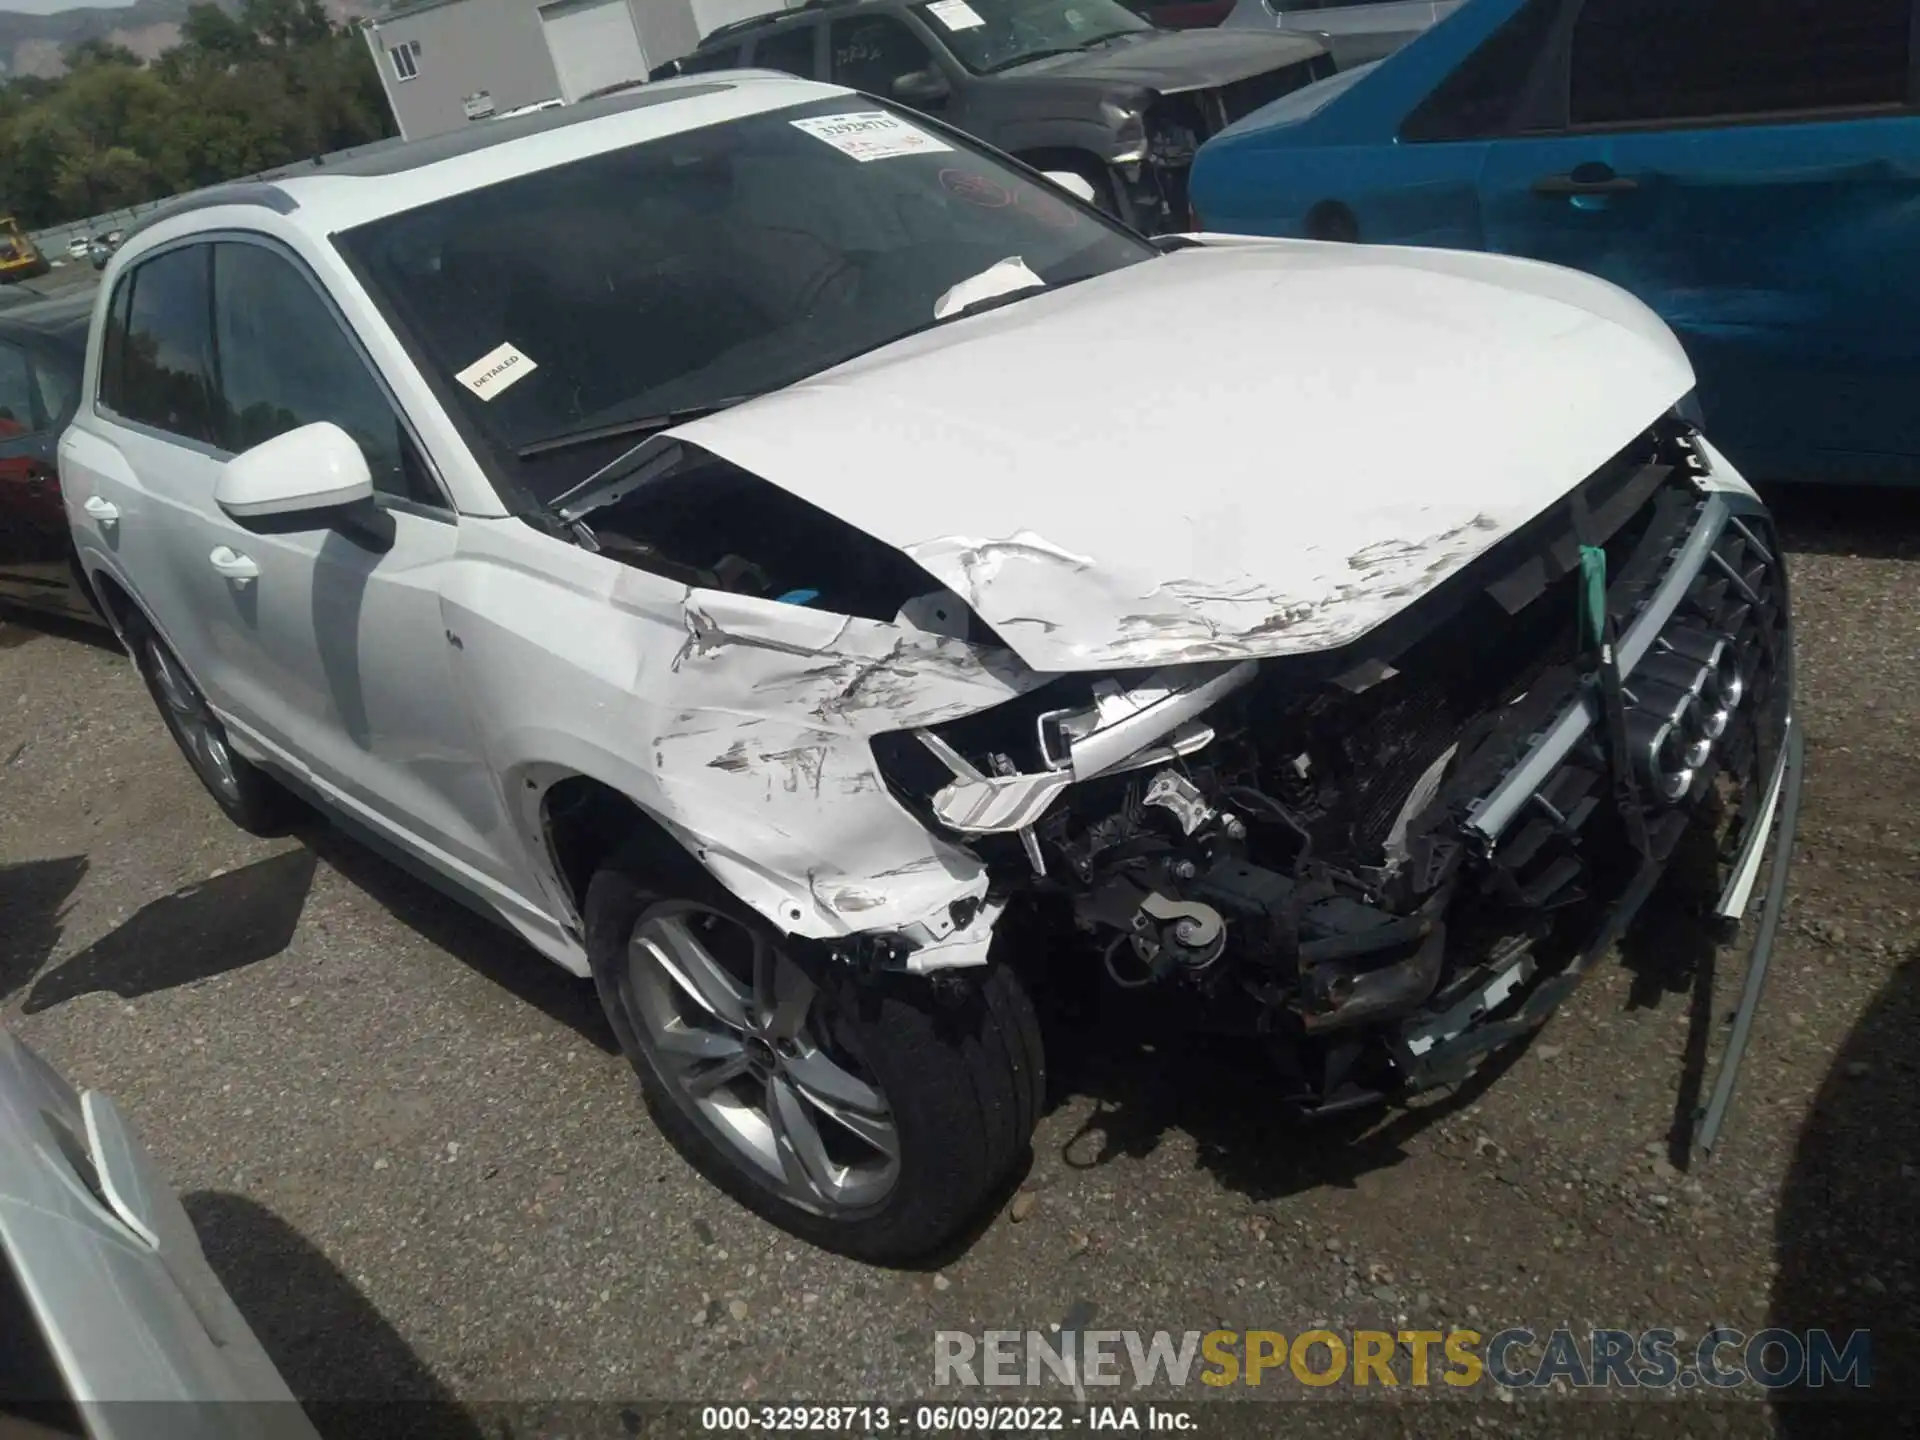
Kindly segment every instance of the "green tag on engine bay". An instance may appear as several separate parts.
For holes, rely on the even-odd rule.
[[[1581,584],[1579,594],[1580,626],[1583,636],[1597,649],[1603,641],[1605,626],[1607,578],[1607,562],[1605,550],[1598,546],[1580,545]]]

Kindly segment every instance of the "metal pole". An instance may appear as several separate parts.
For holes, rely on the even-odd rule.
[[[1739,1007],[1709,1102],[1700,1119],[1695,1141],[1702,1152],[1712,1152],[1728,1109],[1761,994],[1783,908],[1801,797],[1804,748],[1802,729],[1795,719],[1787,738],[1785,793],[1765,901]]]

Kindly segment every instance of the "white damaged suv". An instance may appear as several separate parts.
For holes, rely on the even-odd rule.
[[[1046,1085],[1033,993],[1144,995],[1180,1022],[1264,1038],[1273,1107],[1324,1113],[1454,1079],[1539,1021],[1637,904],[1696,810],[1734,815],[1724,907],[1744,906],[1788,751],[1790,660],[1784,573],[1760,502],[1685,416],[1691,370],[1675,339],[1638,301],[1589,277],[1491,256],[1197,236],[1146,242],[1033,172],[932,121],[831,86],[734,71],[490,124],[282,180],[196,194],[131,235],[107,270],[88,348],[85,398],[59,456],[80,561],[200,779],[238,825],[271,831],[296,793],[427,870],[561,965],[593,979],[665,1133],[716,1183],[783,1226],[841,1252],[888,1261],[927,1251],[973,1220],[1024,1156]]]

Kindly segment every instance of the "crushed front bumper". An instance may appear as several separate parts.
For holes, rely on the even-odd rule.
[[[1648,850],[1610,897],[1591,937],[1570,964],[1542,976],[1529,946],[1516,944],[1450,984],[1422,1009],[1401,1021],[1387,1043],[1397,1070],[1412,1091],[1459,1082],[1493,1051],[1537,1029],[1593,965],[1613,947],[1666,871],[1680,838],[1711,793],[1732,802],[1731,870],[1714,909],[1726,920],[1744,916],[1758,883],[1769,837],[1778,828],[1763,910],[1733,1031],[1709,1100],[1695,1116],[1697,1143],[1710,1150],[1723,1119],[1776,932],[1797,815],[1803,750],[1792,706],[1793,658],[1785,567],[1766,509],[1710,447],[1699,442],[1712,484],[1671,525],[1671,538],[1652,545],[1659,562],[1620,576],[1608,590],[1608,608],[1623,621],[1615,657],[1629,704],[1656,703],[1674,695],[1675,637],[1725,636],[1727,675],[1737,676],[1738,700],[1671,803],[1657,799],[1658,766],[1640,779]],[[1539,861],[1545,838],[1573,848],[1603,802],[1589,793],[1592,768],[1608,766],[1602,700],[1590,683],[1533,736],[1516,761],[1472,807],[1464,832],[1495,872],[1509,871],[1518,887],[1541,884]],[[1567,783],[1584,768],[1589,785]]]

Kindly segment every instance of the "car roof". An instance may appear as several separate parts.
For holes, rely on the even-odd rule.
[[[854,95],[846,88],[770,71],[734,70],[648,83],[638,88],[558,108],[502,117],[426,139],[381,147],[334,164],[293,167],[246,182],[212,187],[184,196],[147,217],[123,242],[123,247],[164,228],[170,236],[235,224],[235,208],[272,210],[300,228],[324,235],[498,182],[639,143],[821,99]]]
[[[0,337],[27,342],[39,340],[67,348],[84,348],[87,328],[93,310],[97,286],[86,285],[71,292],[6,309],[0,311]]]
[[[694,53],[699,53],[713,47],[738,43],[749,33],[788,21],[814,18],[822,10],[875,9],[898,5],[903,0],[803,0],[800,4],[755,15],[721,25],[703,35]]]

